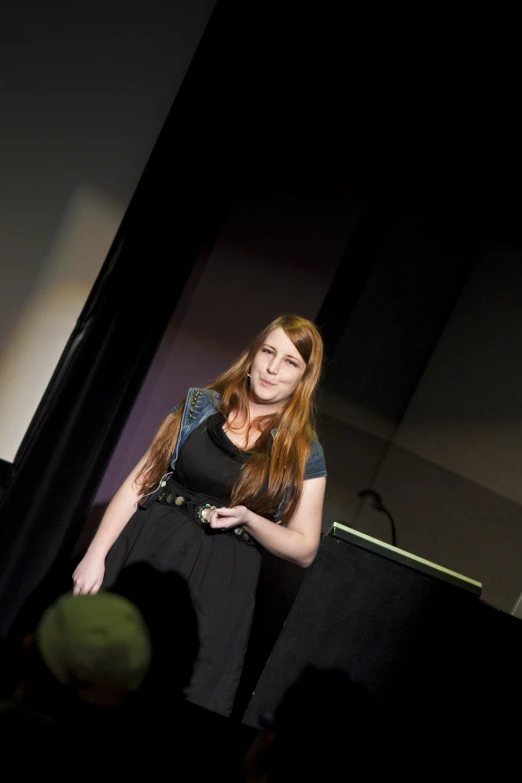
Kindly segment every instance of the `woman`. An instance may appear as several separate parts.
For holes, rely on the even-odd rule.
[[[322,339],[313,323],[300,317],[284,315],[269,324],[226,373],[205,389],[190,389],[186,398],[165,420],[145,455],[115,494],[85,555],[73,574],[74,593],[93,593],[113,583],[124,565],[144,560],[162,571],[176,571],[186,578],[198,617],[200,651],[186,696],[189,701],[229,716],[242,669],[251,624],[262,549],[307,568],[313,561],[319,546],[326,473],[322,449],[316,437],[313,421],[313,398],[320,377],[323,353]]]

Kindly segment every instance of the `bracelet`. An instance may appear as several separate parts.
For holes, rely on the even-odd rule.
[[[216,510],[216,506],[206,503],[205,504],[198,506],[196,512],[198,518],[202,525],[209,524],[209,518],[212,512]]]

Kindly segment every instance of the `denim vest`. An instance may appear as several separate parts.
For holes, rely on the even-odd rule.
[[[189,436],[201,423],[212,415],[218,410],[219,398],[216,392],[203,389],[191,388],[188,393],[182,417],[180,428],[180,433],[171,462],[171,467],[174,471],[180,448]],[[304,480],[327,476],[323,450],[317,439],[312,446],[305,470]],[[176,406],[171,412],[177,412],[181,406]],[[277,433],[275,427],[272,431],[272,437]]]
[[[219,397],[216,392],[197,388],[191,388],[188,393],[181,421],[180,432],[171,462],[171,469],[174,470],[180,449],[190,434],[204,421],[216,412],[219,401]],[[315,440],[312,446],[305,470],[304,480],[323,477],[327,476],[326,468],[323,451],[319,441]],[[279,506],[276,518],[281,515],[284,504],[284,500]],[[172,413],[178,411],[181,406],[179,405],[172,409]],[[276,435],[275,427],[272,431],[272,436]]]

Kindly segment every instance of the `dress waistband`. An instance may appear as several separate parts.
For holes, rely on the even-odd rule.
[[[179,482],[171,475],[167,480],[157,499],[160,502],[166,503],[169,505],[184,506],[188,507],[191,504],[200,506],[205,504],[212,505],[219,507],[226,505],[224,500],[199,492],[191,490],[186,487]],[[172,495],[180,501],[173,503],[166,499]]]
[[[240,526],[234,528],[220,529],[210,528],[209,523],[203,521],[199,513],[203,507],[208,506],[220,507],[224,505],[222,500],[200,493],[189,490],[178,482],[170,475],[167,479],[162,481],[157,489],[152,493],[140,504],[140,508],[144,509],[148,508],[155,502],[187,510],[198,524],[203,527],[207,527],[213,534],[226,533],[232,534],[249,545],[259,547],[258,543]]]

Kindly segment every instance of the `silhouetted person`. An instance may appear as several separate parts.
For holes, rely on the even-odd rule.
[[[129,565],[121,571],[110,591],[125,597],[138,607],[148,627],[152,644],[152,662],[144,684],[143,697],[150,699],[159,698],[163,704],[168,700],[171,705],[183,698],[183,690],[189,683],[198,653],[199,643],[197,618],[186,581],[175,572],[163,572],[144,562]]]
[[[132,705],[134,724],[144,748],[151,747],[147,762],[143,762],[149,771],[155,770],[161,772],[174,765],[173,777],[177,780],[205,779],[209,777],[225,779],[229,782],[240,779],[242,757],[257,732],[222,716],[185,700],[183,692],[190,680],[199,648],[197,616],[194,609],[187,582],[178,573],[161,571],[144,562],[138,562],[125,567],[110,590],[135,603],[147,624],[152,642],[152,662],[142,688]]]
[[[139,610],[127,599],[119,595],[104,593],[94,596],[74,596],[68,592],[46,609],[33,635],[27,634],[23,641],[21,675],[10,701],[2,703],[0,735],[10,738],[10,751],[14,757],[21,752],[36,757],[43,751],[45,760],[50,755],[54,762],[41,763],[47,768],[57,766],[75,769],[79,775],[124,767],[127,759],[120,754],[122,740],[132,741],[129,705],[142,684],[149,668],[152,654],[150,635]]]
[[[19,654],[22,648],[26,648],[28,637],[33,638],[37,627],[45,610],[66,593],[70,591],[70,570],[71,566],[69,558],[60,557],[27,598],[11,624],[7,636],[2,640],[0,674],[0,696],[8,697],[24,673],[21,668],[25,658]]]
[[[309,665],[284,695],[272,719],[247,753],[244,766],[246,783],[287,783],[291,780],[300,783],[341,780],[357,781],[366,780],[376,782],[394,779],[388,739],[391,731],[385,724],[383,715],[374,699],[361,685],[354,683],[346,673],[335,669],[318,669]]]

